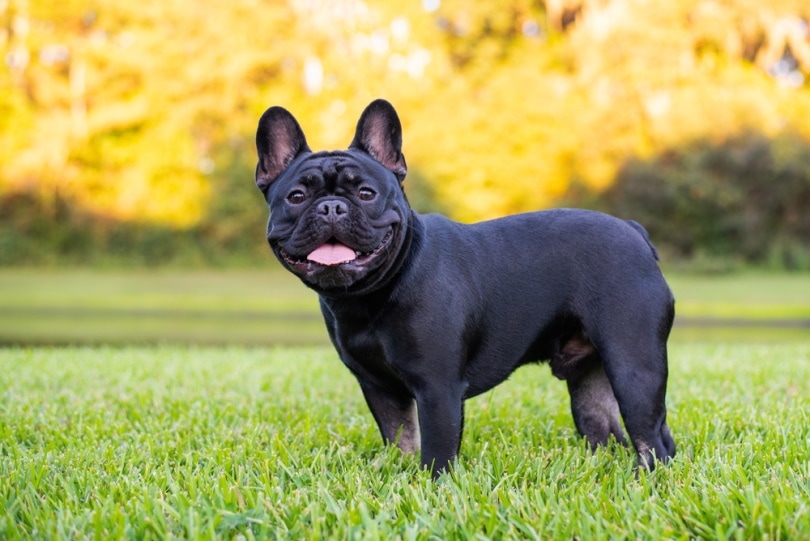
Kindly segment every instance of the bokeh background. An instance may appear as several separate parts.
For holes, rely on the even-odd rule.
[[[193,318],[204,317],[211,328],[187,335],[197,340],[257,325],[256,333],[295,340],[317,307],[304,288],[278,272],[264,241],[266,206],[253,183],[255,123],[266,107],[281,104],[296,115],[314,149],[346,148],[363,107],[378,96],[392,101],[401,116],[409,172],[405,189],[417,210],[442,212],[464,222],[562,205],[595,208],[644,223],[672,273],[738,272],[779,273],[774,290],[756,281],[737,287],[686,282],[681,293],[688,317],[736,317],[767,297],[770,307],[751,316],[810,319],[810,4],[805,0],[479,0],[194,0],[0,0],[0,268],[0,322],[6,342],[79,340],[66,327],[93,329],[93,337],[118,336],[124,328],[147,327],[145,317],[168,336]],[[707,302],[717,287],[731,289],[713,308],[688,308]],[[225,311],[234,329],[221,322]]]

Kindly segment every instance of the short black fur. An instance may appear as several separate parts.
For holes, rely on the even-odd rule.
[[[622,419],[641,466],[653,469],[655,461],[674,457],[675,445],[666,422],[667,341],[674,315],[674,299],[658,267],[655,249],[642,225],[591,211],[560,209],[517,215],[470,225],[459,224],[439,215],[421,215],[411,210],[400,184],[406,174],[400,123],[393,106],[381,99],[370,104],[360,118],[352,144],[344,151],[312,153],[296,120],[281,107],[270,108],[258,123],[257,140],[259,159],[256,180],[271,207],[267,238],[279,261],[318,294],[329,335],[342,361],[355,375],[384,440],[412,453],[421,449],[421,463],[438,475],[457,458],[463,430],[463,401],[497,386],[522,364],[548,360],[554,375],[567,382],[575,425],[592,446],[604,445],[612,438],[625,443]]]

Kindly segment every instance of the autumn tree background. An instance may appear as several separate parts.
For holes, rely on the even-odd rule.
[[[255,124],[266,106],[283,105],[299,119],[313,148],[346,148],[363,106],[380,96],[395,104],[404,126],[404,150],[410,166],[405,190],[419,211],[439,210],[465,222],[566,204],[597,208],[643,222],[666,257],[679,261],[810,269],[810,5],[804,0],[686,0],[665,3],[646,0],[428,0],[403,2],[388,0],[140,0],[0,0],[0,46],[5,62],[0,68],[0,264],[242,264],[266,260],[264,202],[253,184]]]

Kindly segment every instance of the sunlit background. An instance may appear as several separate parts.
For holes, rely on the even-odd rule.
[[[439,211],[464,222],[556,206],[588,206],[640,221],[647,227],[670,268],[718,272],[751,268],[782,272],[810,270],[810,4],[805,0],[687,0],[672,2],[645,0],[367,0],[90,0],[0,0],[0,265],[6,267],[0,316],[26,330],[35,323],[53,327],[39,309],[53,309],[64,290],[52,269],[72,268],[75,292],[98,282],[94,275],[76,276],[76,268],[194,269],[274,267],[264,240],[265,204],[253,183],[255,123],[266,107],[280,104],[297,116],[313,149],[346,148],[363,106],[381,96],[392,102],[401,116],[409,174],[404,184],[412,204],[421,211]],[[137,282],[145,273],[136,269],[127,280],[129,296],[106,295],[106,304],[163,309],[144,300],[159,286]],[[247,321],[260,303],[248,292],[220,296]],[[804,317],[807,300],[790,290],[780,302],[795,308],[787,315]],[[13,269],[22,267],[42,278],[25,286]],[[77,293],[94,311],[104,308],[87,293]],[[75,299],[61,307],[73,318]],[[201,287],[188,293],[199,302]]]

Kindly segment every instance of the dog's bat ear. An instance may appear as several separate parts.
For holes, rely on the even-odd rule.
[[[257,186],[264,192],[270,186],[299,154],[310,151],[303,132],[295,118],[285,108],[274,106],[266,110],[259,121],[256,136],[256,143],[258,158],[255,179]]]
[[[401,151],[402,141],[402,128],[396,112],[390,103],[382,99],[377,99],[368,105],[362,114],[358,122],[354,138],[349,148],[363,151],[370,155],[387,169],[393,172],[400,182],[404,181],[407,171],[405,159]]]

